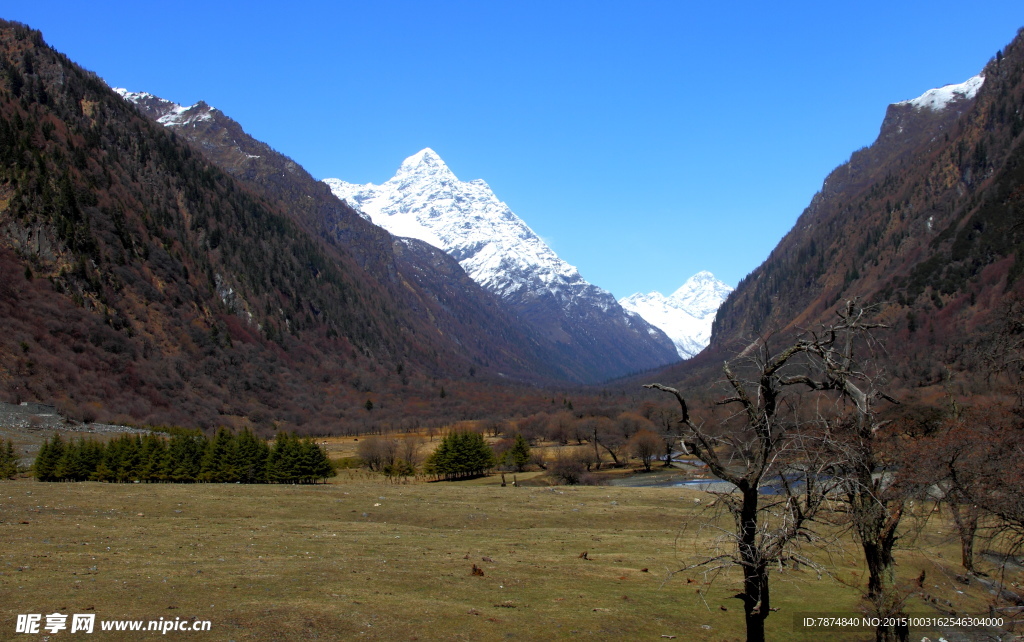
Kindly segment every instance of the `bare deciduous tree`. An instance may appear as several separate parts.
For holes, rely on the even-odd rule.
[[[634,457],[640,460],[646,471],[651,471],[652,462],[656,456],[664,450],[663,442],[662,438],[652,431],[645,428],[635,433],[629,440],[628,444]]]
[[[780,352],[772,352],[766,340],[761,340],[744,364],[753,379],[746,382],[727,361],[723,368],[730,394],[715,404],[739,410],[722,422],[709,425],[692,417],[685,397],[679,390],[656,383],[645,386],[675,395],[681,409],[680,428],[684,448],[706,464],[710,472],[733,487],[718,493],[719,502],[732,516],[735,527],[729,538],[736,547],[695,565],[739,565],[743,575],[743,591],[736,596],[743,601],[748,641],[764,641],[766,619],[772,611],[769,586],[769,570],[791,561],[815,567],[816,563],[798,554],[794,545],[796,539],[817,540],[810,522],[834,489],[831,473],[836,463],[813,454],[824,449],[808,446],[813,432],[798,433],[796,400],[790,401],[783,392],[792,385],[808,382],[804,360],[798,358],[809,350],[808,342],[800,340]],[[762,487],[771,485],[776,495],[762,495]]]
[[[399,447],[399,441],[393,438],[378,436],[370,436],[361,441],[357,449],[357,456],[373,471],[383,471],[386,467],[393,466],[398,457]]]
[[[399,459],[408,463],[411,468],[415,469],[422,463],[423,457],[421,451],[425,444],[424,438],[420,434],[410,433],[401,438],[398,444],[397,455]]]
[[[808,562],[795,551],[796,540],[821,541],[811,525],[821,508],[841,495],[848,504],[851,521],[869,568],[868,599],[876,615],[885,616],[902,615],[902,599],[896,586],[893,550],[908,491],[893,472],[893,436],[875,410],[880,400],[896,401],[881,391],[878,378],[862,371],[854,352],[871,344],[872,331],[882,325],[869,322],[866,310],[849,300],[838,313],[839,320],[817,332],[801,336],[781,352],[772,352],[764,338],[746,351],[751,380],[745,382],[728,361],[723,368],[730,395],[715,404],[739,409],[731,426],[729,421],[708,425],[691,418],[685,397],[677,390],[657,383],[645,386],[674,394],[682,411],[680,423],[684,448],[706,464],[712,474],[735,487],[720,497],[735,521],[735,552],[725,557],[742,568],[744,579],[743,601],[748,640],[764,640],[764,621],[770,609],[769,569],[788,560]],[[799,390],[807,392],[832,409],[823,414],[821,404],[811,416],[801,408]],[[906,628],[889,626],[876,630],[877,640],[906,640]],[[759,489],[770,485],[779,498],[764,499]]]
[[[604,449],[612,458],[615,465],[620,465],[621,450],[625,442],[614,421],[606,417],[596,416],[584,418],[581,423],[588,434],[593,446],[596,465],[599,469],[601,460],[599,447]]]
[[[875,614],[884,622],[901,622],[904,598],[897,587],[894,550],[898,535],[897,531],[907,500],[915,491],[898,472],[902,462],[899,454],[902,434],[898,424],[881,420],[876,407],[882,401],[897,402],[879,388],[881,377],[867,372],[855,356],[856,349],[873,345],[872,331],[883,326],[868,320],[868,311],[857,306],[856,301],[847,301],[839,316],[839,321],[812,338],[807,349],[815,358],[820,374],[818,379],[805,378],[802,382],[812,390],[831,390],[839,393],[839,402],[852,404],[852,410],[835,422],[828,445],[838,454],[854,531],[860,543],[869,571],[867,598]],[[910,630],[904,625],[889,625],[876,628],[876,641],[908,640]]]

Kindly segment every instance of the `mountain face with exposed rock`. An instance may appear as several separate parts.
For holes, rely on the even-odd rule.
[[[393,236],[335,197],[324,183],[315,180],[297,163],[248,135],[236,121],[203,102],[185,107],[147,93],[114,90],[154,121],[187,140],[207,158],[232,175],[274,197],[313,232],[353,256],[400,309],[394,316],[398,324],[414,331],[425,322],[447,341],[453,341],[461,357],[471,360],[463,368],[484,371],[489,370],[519,380],[591,382],[597,380],[590,367],[543,338],[535,328],[518,317],[497,298],[467,276],[456,260],[419,239]]]
[[[710,341],[712,324],[718,309],[733,289],[719,280],[709,271],[701,271],[689,279],[668,297],[657,291],[645,294],[639,292],[619,300],[624,309],[637,313],[650,323],[664,331],[672,340],[680,357],[684,359],[691,358],[707,347]]]
[[[850,299],[870,306],[879,322],[885,325],[890,374],[911,386],[935,385],[952,371],[980,371],[985,337],[995,334],[1011,303],[1024,295],[1024,135],[1024,31],[1010,45],[996,54],[979,75],[961,83],[930,90],[917,98],[889,105],[877,139],[828,175],[821,189],[768,258],[741,282],[718,311],[710,345],[723,356],[736,353],[760,335],[812,331],[834,320],[837,306]]]
[[[185,137],[228,173],[280,194],[289,210],[300,213],[318,204],[317,210],[302,214],[313,225],[336,237],[368,270],[384,281],[398,273],[406,283],[429,290],[428,299],[447,301],[431,318],[448,317],[446,334],[463,338],[483,333],[497,334],[488,350],[486,336],[468,341],[492,356],[505,354],[503,371],[514,370],[521,379],[524,368],[543,378],[593,383],[676,360],[669,338],[638,316],[622,309],[610,293],[585,282],[574,267],[563,261],[480,180],[462,183],[432,150],[424,150],[405,161],[395,177],[383,185],[354,186],[332,178],[314,186],[304,169],[264,144],[249,137],[235,121],[203,102],[185,107],[147,93],[117,89],[120,94],[149,117]],[[453,281],[431,277],[436,272],[415,263],[431,255],[428,251],[412,251],[408,243],[401,245],[388,234],[441,248],[462,267],[476,286],[497,297],[512,313],[496,320],[465,313],[465,307],[489,307],[468,283],[459,298],[444,293]],[[423,309],[423,296],[407,303]],[[394,247],[381,249],[383,234]],[[481,364],[493,364],[493,358],[477,358]],[[409,298],[402,287],[394,295]],[[323,191],[335,195],[326,200]],[[439,273],[455,274],[448,268]]]
[[[635,314],[623,309],[612,294],[584,280],[576,268],[559,258],[482,180],[461,182],[433,150],[425,149],[404,160],[395,176],[382,184],[353,184],[337,179],[325,179],[333,193],[397,236],[416,238],[436,246],[456,259],[472,279],[500,298],[556,345],[562,354],[585,362],[598,380],[664,364],[679,359],[674,346],[665,333]]]
[[[366,431],[409,421],[443,423],[495,414],[540,384],[597,380],[592,367],[558,354],[560,349],[467,276],[455,259],[422,241],[397,238],[362,217],[291,160],[245,134],[240,125],[204,103],[182,107],[153,96],[112,91],[104,81],[46,45],[39,31],[0,19],[0,400],[50,402],[71,418],[129,424],[253,427],[265,435],[279,429],[317,435],[329,430]]]

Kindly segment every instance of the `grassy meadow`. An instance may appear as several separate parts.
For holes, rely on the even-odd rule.
[[[347,470],[327,485],[153,484],[43,483],[25,479],[0,482],[0,639],[14,638],[17,613],[95,613],[98,619],[210,619],[213,630],[203,633],[169,632],[167,636],[211,640],[465,640],[630,639],[731,640],[743,638],[738,572],[725,573],[708,587],[698,570],[668,575],[711,549],[716,529],[696,527],[713,519],[707,494],[686,489],[664,488],[501,486],[498,476],[465,482],[392,484],[363,471]],[[823,633],[794,626],[795,613],[856,613],[864,572],[850,538],[846,551],[835,550],[831,564],[839,580],[800,569],[773,574],[773,604],[781,609],[767,620],[770,640],[819,640]],[[958,546],[944,518],[934,517],[899,555],[901,577],[914,578],[926,571],[925,592],[953,600],[957,611],[984,612],[986,595],[979,588],[956,585]],[[160,633],[96,633],[86,639],[139,639]],[[939,614],[916,596],[907,605],[913,613]],[[833,629],[827,639],[868,639],[868,633],[840,635]],[[484,575],[471,574],[475,564]]]

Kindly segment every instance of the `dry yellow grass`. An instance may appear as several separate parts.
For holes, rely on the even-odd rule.
[[[334,483],[317,486],[48,484],[25,480],[0,483],[0,573],[0,638],[12,638],[18,613],[95,613],[98,619],[179,617],[213,621],[211,633],[167,634],[205,640],[434,640],[661,639],[714,640],[743,639],[737,574],[719,579],[702,598],[696,593],[701,577],[694,572],[667,578],[667,573],[693,559],[705,542],[676,543],[680,525],[699,518],[695,491],[659,488],[501,488],[496,477],[470,484],[391,484],[347,470]],[[821,632],[803,631],[793,625],[796,612],[856,612],[860,589],[803,571],[773,575],[773,602],[782,609],[767,620],[770,640],[821,639]],[[926,566],[939,594],[953,595],[939,553],[955,560],[955,543],[932,534],[921,551],[901,555],[901,574],[914,578]],[[847,581],[859,583],[860,560],[852,551],[836,570]],[[130,639],[97,633],[89,639]],[[471,575],[473,564],[485,575]]]

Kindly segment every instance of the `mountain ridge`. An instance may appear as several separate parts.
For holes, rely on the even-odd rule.
[[[265,436],[284,429],[306,434],[359,433],[483,418],[496,413],[530,413],[550,402],[536,385],[557,380],[562,387],[588,373],[581,363],[556,364],[553,347],[468,278],[455,260],[423,243],[397,239],[363,219],[293,161],[247,136],[238,124],[203,103],[172,111],[177,115],[161,124],[44,42],[40,33],[20,24],[0,20],[0,395],[10,401],[45,401],[76,420],[211,428],[251,426]]]
[[[427,148],[405,159],[394,176],[384,183],[356,185],[337,179],[323,179],[335,194],[396,235],[416,237],[446,251],[460,263],[473,280],[498,296],[561,348],[564,355],[574,355],[595,372],[595,379],[617,377],[627,372],[658,366],[676,360],[677,354],[667,335],[635,314],[626,313],[611,294],[586,281],[573,266],[560,259],[527,224],[491,191],[485,180],[460,181],[432,148]]]
[[[715,320],[711,345],[720,357],[740,350],[758,337],[812,330],[831,321],[838,302],[855,299],[871,306],[887,329],[891,353],[886,359],[890,375],[909,387],[935,385],[951,371],[976,372],[983,366],[976,356],[1005,302],[1021,295],[1024,270],[1024,231],[1018,223],[1024,212],[1024,141],[1024,29],[977,76],[888,106],[876,140],[831,172],[795,224],[760,266],[747,275],[723,304]]]
[[[366,219],[362,214],[335,198],[326,185],[314,179],[300,165],[244,132],[240,125],[224,113],[202,102],[185,107],[147,93],[120,89],[115,91],[154,121],[181,134],[212,161],[236,177],[270,191],[279,198],[283,206],[306,222],[309,230],[352,253],[363,268],[367,270],[405,306],[426,318],[444,335],[469,352],[464,371],[493,368],[502,376],[535,381],[587,381],[588,369],[562,354],[553,359],[559,352],[463,274],[454,259],[451,265],[425,248],[414,248]]]

